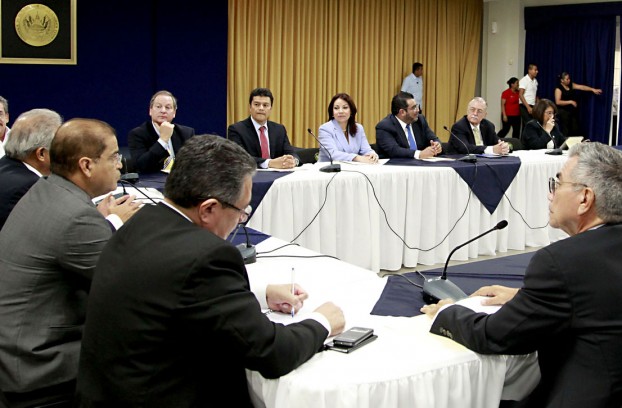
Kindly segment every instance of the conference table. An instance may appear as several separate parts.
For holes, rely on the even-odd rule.
[[[507,228],[488,235],[453,253],[452,260],[465,260],[483,255],[494,255],[498,252],[544,246],[566,236],[564,232],[548,227],[548,178],[559,172],[566,159],[565,155],[556,156],[545,154],[545,150],[520,150],[511,155],[520,159],[520,168],[492,214],[482,203],[467,184],[454,169],[437,165],[415,166],[344,164],[340,173],[325,173],[318,170],[327,163],[306,166],[274,181],[249,220],[247,226],[286,241],[293,241],[317,252],[334,256],[344,261],[373,271],[386,270],[394,271],[404,267],[414,267],[418,264],[430,265],[444,262],[452,249],[496,225],[500,220],[507,220],[509,224]],[[496,183],[495,177],[487,179],[480,175],[477,183]],[[493,165],[478,163],[472,165],[484,169]]]
[[[413,317],[374,316],[369,314],[386,284],[386,279],[379,277],[375,272],[326,257],[302,247],[290,245],[273,252],[266,253],[288,243],[279,239],[271,237],[257,245],[258,262],[246,266],[252,288],[264,287],[268,283],[291,283],[291,269],[295,267],[295,281],[308,291],[310,295],[296,317],[275,312],[268,315],[273,321],[286,324],[300,320],[325,301],[333,301],[343,309],[346,320],[346,328],[357,326],[373,328],[378,339],[349,354],[330,351],[321,351],[297,369],[277,379],[266,379],[257,372],[247,370],[248,387],[255,407],[340,408],[412,407],[439,408],[498,408],[500,399],[520,400],[531,392],[540,378],[536,354],[522,355],[479,355],[444,337],[429,333],[431,319],[424,315]]]

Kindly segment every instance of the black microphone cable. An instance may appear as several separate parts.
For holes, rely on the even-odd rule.
[[[512,210],[519,215],[524,224],[531,230],[543,229],[549,226],[549,221],[543,226],[537,227],[533,227],[527,222],[522,213],[515,208],[512,202],[504,190],[504,197],[508,202]],[[499,188],[502,188],[502,183],[497,173],[491,165],[484,163],[491,171],[494,176],[498,182]]]
[[[138,187],[133,183],[127,180],[120,179],[119,181],[122,185],[125,183],[129,184],[131,186],[136,189],[136,191],[140,192],[143,196],[149,200],[154,204],[159,204],[154,199],[145,193]],[[124,192],[125,194],[125,189]]]

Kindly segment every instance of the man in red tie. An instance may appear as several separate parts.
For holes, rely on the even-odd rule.
[[[250,92],[249,107],[250,117],[229,126],[227,133],[227,137],[245,149],[256,161],[258,168],[266,168],[289,169],[299,165],[300,160],[288,138],[286,128],[282,125],[268,120],[271,111],[274,98],[270,90],[266,88],[257,88]]]

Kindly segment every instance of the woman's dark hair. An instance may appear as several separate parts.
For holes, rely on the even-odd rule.
[[[553,108],[555,115],[557,112],[557,108],[555,104],[551,100],[545,99],[540,99],[536,104],[533,109],[533,113],[532,114],[535,119],[543,126],[544,114],[545,110],[549,107]]]
[[[345,101],[349,105],[351,114],[348,120],[348,133],[355,137],[357,132],[356,119],[357,108],[353,100],[348,94],[344,93],[338,93],[332,97],[328,107],[328,120],[330,121],[334,118],[333,111],[334,104],[337,99],[341,99]]]
[[[519,81],[518,80],[516,77],[512,77],[506,82],[509,87],[512,87],[510,86],[514,83]]]
[[[569,73],[564,71],[565,72],[563,72],[557,76],[558,80],[560,81],[566,77],[567,76],[569,76]]]

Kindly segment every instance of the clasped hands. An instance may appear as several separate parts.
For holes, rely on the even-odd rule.
[[[268,162],[268,167],[278,169],[290,169],[296,167],[296,159],[291,155],[284,155],[278,158],[272,159]]]

